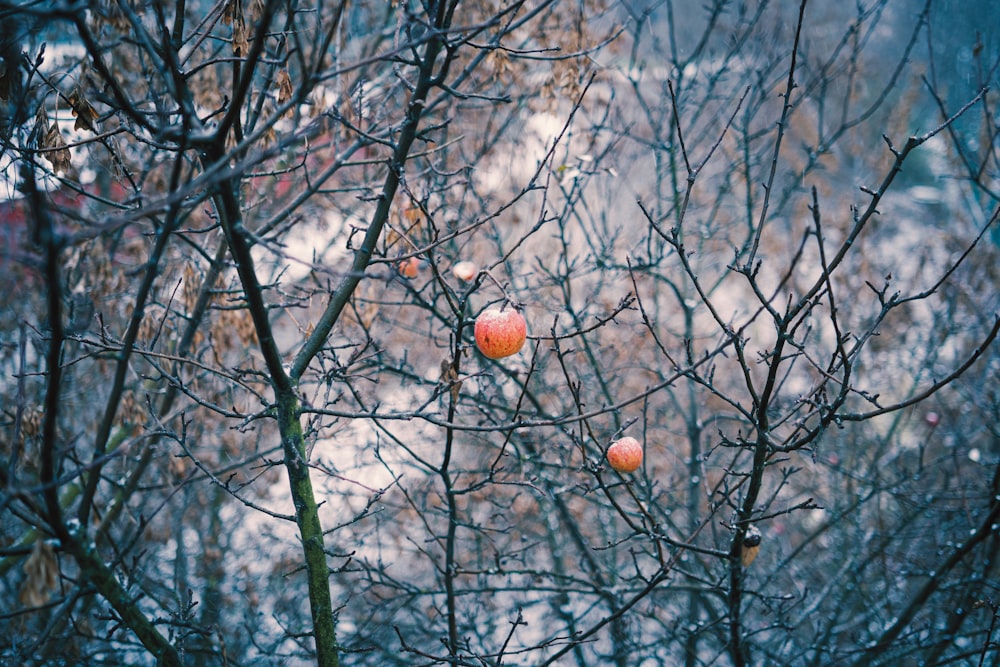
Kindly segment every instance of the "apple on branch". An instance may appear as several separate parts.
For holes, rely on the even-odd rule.
[[[397,268],[400,274],[401,275],[407,278],[416,278],[419,273],[420,263],[419,259],[414,256],[403,259],[397,264]]]
[[[502,307],[490,307],[483,311],[477,318],[474,325],[474,336],[478,348],[483,355],[491,359],[498,359],[516,354],[522,348],[527,336],[525,317],[512,306],[506,304]]]
[[[452,273],[461,280],[467,282],[472,280],[476,277],[478,270],[475,264],[470,261],[464,260],[456,263],[452,268]]]
[[[626,436],[612,443],[605,454],[610,466],[620,473],[625,474],[633,472],[639,468],[642,462],[643,456],[643,451],[641,443],[636,439],[632,437]]]

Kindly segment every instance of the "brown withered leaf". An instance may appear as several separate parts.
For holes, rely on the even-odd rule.
[[[391,247],[397,243],[402,237],[399,231],[394,228],[390,228],[387,233],[386,238],[387,247]]]
[[[247,29],[242,13],[233,20],[232,34],[233,52],[237,57],[245,55],[249,52],[249,42],[247,36]]]
[[[21,432],[23,437],[31,438],[35,437],[41,432],[42,420],[44,413],[40,407],[27,407],[23,412],[21,424]]]
[[[291,99],[293,92],[293,88],[290,77],[286,69],[282,69],[277,72],[275,79],[275,84],[278,90],[277,103],[281,105],[287,102]]]
[[[43,105],[39,105],[35,119],[35,126],[33,132],[36,137],[40,137],[44,139],[49,129],[48,117]]]
[[[452,380],[455,375],[452,359],[446,358],[440,362],[440,371],[439,380],[442,384],[446,384]]]
[[[462,381],[460,380],[453,360],[447,358],[441,361],[441,369],[440,382],[445,385],[448,385],[453,400],[458,400],[462,385]]]
[[[53,123],[48,128],[42,140],[42,148],[47,150],[42,154],[52,165],[54,171],[58,174],[64,174],[70,171],[71,165],[71,153],[67,147],[57,123]]]
[[[52,546],[43,540],[38,540],[35,544],[31,554],[26,561],[23,567],[26,577],[22,584],[18,599],[25,607],[37,607],[45,604],[49,599],[51,591],[55,589],[58,579],[58,564]]]
[[[403,210],[403,216],[406,221],[410,223],[412,227],[417,227],[423,221],[424,215],[420,207],[415,206],[413,207],[409,207]]]
[[[74,125],[74,130],[85,129],[93,132],[95,129],[93,123],[100,116],[90,103],[81,87],[77,86],[71,93],[68,98],[69,103],[73,114],[76,118]]]
[[[229,0],[226,4],[223,10],[222,21],[224,25],[232,25],[234,19],[242,10],[239,0]]]
[[[190,88],[197,104],[209,109],[218,109],[223,106],[223,92],[218,80],[217,72],[215,67],[203,67],[197,73],[193,73],[188,79]]]
[[[256,346],[257,342],[257,338],[256,329],[249,311],[244,310],[234,311],[237,315],[235,331],[241,342],[246,347]]]
[[[507,52],[500,49],[495,49],[487,55],[488,68],[492,71],[492,78],[494,82],[509,83],[512,81],[512,71],[513,69],[510,58]]]
[[[741,549],[741,559],[744,567],[749,567],[751,563],[755,560],[759,552],[762,541],[762,532],[754,525],[749,525],[743,538]]]
[[[262,139],[262,146],[270,146],[276,141],[277,135],[273,125],[274,124],[270,124]],[[269,98],[265,97],[262,107],[265,117],[270,117],[274,112],[274,102]]]
[[[122,10],[118,0],[109,0],[105,2],[92,3],[91,12],[91,18],[95,28],[99,30],[102,25],[106,25],[111,27],[121,33],[128,33],[131,29],[131,23]]]
[[[390,248],[402,239],[407,239],[420,231],[426,219],[423,210],[417,206],[409,206],[398,212],[400,224],[402,230],[391,229],[387,235],[387,243]],[[412,249],[416,247],[415,243],[407,240],[407,245]]]
[[[749,567],[756,558],[760,550],[760,546],[743,546],[741,549],[741,559],[743,567]]]
[[[263,0],[251,0],[249,8],[247,12],[251,22],[255,22],[264,14],[264,4]]]
[[[249,45],[245,18],[242,5],[242,0],[229,0],[226,4],[222,18],[223,23],[232,27],[232,39],[233,51],[236,56],[246,55],[249,50]]]

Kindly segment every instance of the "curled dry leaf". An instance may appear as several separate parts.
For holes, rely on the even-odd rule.
[[[42,154],[52,165],[54,171],[58,174],[63,174],[68,172],[71,167],[71,153],[67,147],[57,123],[53,123],[48,128],[42,140],[42,148],[47,150]]]
[[[48,116],[43,105],[39,105],[35,117],[35,123],[33,133],[36,137],[40,137],[43,141],[49,130]],[[42,147],[41,142],[38,147]]]
[[[56,586],[58,578],[58,564],[52,546],[43,540],[38,540],[35,544],[31,554],[22,568],[27,576],[22,585],[19,594],[19,600],[25,607],[38,607],[48,602],[51,592]]]
[[[85,129],[91,131],[95,131],[94,122],[98,119],[99,115],[90,103],[81,87],[77,86],[71,93],[68,98],[69,103],[73,114],[76,118],[74,125],[74,130]]]
[[[741,549],[741,559],[743,567],[748,567],[756,558],[760,550],[760,546],[762,541],[762,532],[754,525],[750,525],[747,529],[742,542]]]
[[[26,408],[23,412],[21,424],[21,433],[23,437],[30,438],[36,437],[41,431],[42,422],[44,413],[40,407],[36,406],[31,406]]]
[[[292,98],[293,88],[290,77],[286,69],[282,69],[277,72],[275,79],[275,85],[278,91],[277,100],[279,105],[285,104]]]
[[[95,32],[99,31],[102,26],[107,26],[121,33],[128,33],[132,26],[130,21],[121,8],[119,3],[115,1],[109,2],[91,3],[90,9],[91,19]]]
[[[425,218],[423,210],[417,206],[405,208],[402,212],[403,219],[408,231],[413,231],[420,228]]]
[[[242,11],[238,0],[228,0],[223,8],[222,23],[226,25],[232,25],[235,16]]]
[[[506,51],[498,48],[491,51],[487,57],[487,61],[489,68],[492,72],[492,76],[493,80],[503,83],[507,83],[511,82],[513,69],[509,55]]]
[[[264,4],[263,0],[251,0],[248,9],[248,15],[252,23],[256,23],[260,17],[264,14]]]
[[[234,329],[241,343],[245,346],[249,347],[257,344],[257,333],[251,316],[249,310],[243,309],[235,312],[237,316]]]
[[[449,358],[441,361],[441,371],[440,380],[443,384],[448,385],[453,400],[458,400],[463,382],[460,379],[453,360]]]
[[[247,30],[241,0],[229,0],[226,4],[223,12],[222,21],[223,23],[232,27],[232,39],[233,51],[236,56],[246,55],[249,50],[249,45],[247,35]]]
[[[247,28],[242,14],[234,19],[232,32],[233,50],[235,56],[245,56],[249,51],[249,41],[247,37]]]

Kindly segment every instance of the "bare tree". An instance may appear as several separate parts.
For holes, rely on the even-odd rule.
[[[993,112],[1000,47],[970,35],[968,85],[945,87],[953,66],[940,38],[951,17],[933,2],[874,0],[847,7],[793,3],[558,2],[224,3],[3,3],[2,158],[10,192],[1,261],[13,295],[2,308],[4,450],[0,577],[10,608],[0,614],[3,659],[26,664],[682,664],[983,664],[995,649],[1000,399],[997,394],[997,121]],[[530,327],[519,354],[492,360],[476,351],[474,317],[493,303],[522,311]],[[644,444],[641,468],[621,474],[606,463],[607,446],[627,434]]]

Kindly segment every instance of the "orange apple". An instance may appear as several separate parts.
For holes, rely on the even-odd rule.
[[[476,275],[478,271],[476,265],[470,261],[460,261],[452,266],[452,271],[455,276],[461,280],[466,281],[471,281]]]
[[[606,453],[606,457],[612,468],[619,472],[624,474],[634,472],[641,465],[643,457],[643,451],[642,446],[639,441],[632,437],[626,436],[612,443]]]
[[[477,346],[483,355],[492,359],[498,359],[516,354],[522,347],[526,339],[526,320],[513,306],[506,305],[505,307],[491,307],[485,310],[477,317],[474,327],[474,334]]]
[[[410,257],[400,261],[397,265],[397,269],[401,275],[407,278],[413,278],[417,277],[419,270],[419,259],[416,257]]]

